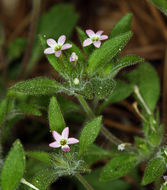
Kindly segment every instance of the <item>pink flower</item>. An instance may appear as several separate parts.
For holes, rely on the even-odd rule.
[[[54,39],[49,38],[51,39],[47,39],[47,43],[49,47],[50,45],[50,47],[45,49],[44,52],[46,54],[52,54],[54,53],[56,57],[59,57],[61,55],[62,51],[63,50],[64,50],[68,49],[72,47],[72,45],[68,43],[64,44],[66,39],[66,36],[64,35],[60,36],[57,43]]]
[[[53,148],[57,148],[61,147],[62,151],[68,152],[70,151],[70,147],[67,145],[78,143],[79,141],[78,139],[74,138],[68,138],[69,134],[69,129],[67,126],[65,129],[64,127],[64,131],[63,129],[61,136],[58,132],[54,131],[52,133],[53,137],[56,141],[49,144],[49,146]]]
[[[107,35],[103,35],[101,34],[105,31],[100,30],[95,33],[95,32],[89,29],[87,30],[86,31],[86,32],[89,37],[90,38],[87,38],[83,43],[84,48],[86,46],[88,46],[93,43],[94,46],[98,48],[101,46],[101,41],[104,40],[108,39],[108,36]]]
[[[75,52],[73,52],[70,57],[70,62],[77,62],[78,61],[78,57]]]

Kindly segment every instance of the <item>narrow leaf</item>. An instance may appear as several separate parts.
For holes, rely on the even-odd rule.
[[[130,13],[128,14],[127,14],[117,22],[115,26],[113,28],[110,34],[110,38],[112,38],[116,36],[120,35],[129,31],[130,31],[131,24],[132,20],[132,14]]]
[[[121,58],[117,63],[115,67],[111,70],[111,74],[113,77],[122,69],[128,66],[130,66],[143,61],[143,59],[139,57],[131,55],[130,56],[126,56]]]
[[[138,86],[141,94],[149,108],[153,111],[155,107],[159,97],[160,93],[160,81],[156,71],[152,65],[148,63],[143,63],[139,65],[138,68],[133,71],[127,75],[127,77],[130,83]]]
[[[102,118],[101,116],[99,117],[98,117],[93,120],[84,126],[84,127],[81,133],[80,137],[79,141],[80,139],[79,148],[79,156],[81,156],[88,148],[95,140],[100,130]]]
[[[52,97],[50,101],[48,115],[49,119],[49,123],[51,131],[55,131],[60,132],[66,127],[66,125],[62,114],[58,103],[56,97]]]
[[[112,153],[94,144],[90,145],[87,151],[84,156],[84,160],[90,165],[96,162],[101,159],[105,158],[109,157],[108,158],[112,156]]]
[[[54,171],[56,170],[50,167],[47,167],[49,168],[40,171],[35,175],[31,183],[36,187],[40,189],[41,190],[47,190],[50,185],[58,178],[58,175],[56,171]],[[32,188],[29,188],[29,190],[32,190]]]
[[[39,95],[56,94],[61,88],[61,84],[57,83],[57,81],[42,77],[38,77],[30,80],[20,82],[11,87],[9,90],[17,93],[21,93],[29,95]]]
[[[103,67],[112,60],[113,57],[124,48],[126,44],[132,35],[132,33],[130,32],[128,32],[124,34],[111,39],[106,41],[100,48],[95,50],[91,55],[89,58],[88,63],[88,71],[89,75],[94,75],[96,73],[100,66]]]
[[[116,157],[115,157],[111,160],[109,162],[103,169],[102,173],[101,174],[100,180],[103,181],[114,180],[119,178],[127,174],[133,168],[134,168],[137,163],[136,158],[136,156],[131,154],[122,154]]]
[[[50,157],[50,155],[48,153],[44,152],[30,151],[25,153],[27,154],[26,155],[34,159],[42,162],[46,164],[50,164],[49,165],[52,163]]]
[[[163,174],[166,170],[166,164],[164,158],[158,157],[153,159],[148,163],[148,164],[145,170],[144,175],[142,181],[142,185],[146,185],[152,182],[163,175]]]
[[[15,190],[18,185],[19,184],[21,179],[23,176],[24,171],[25,167],[25,157],[23,148],[19,140],[17,140],[13,145],[13,146],[10,151],[4,163],[1,174],[1,182],[2,190]]]
[[[22,113],[29,115],[41,116],[42,114],[39,110],[31,105],[27,104],[23,104],[16,106],[18,107],[18,111],[20,111]]]

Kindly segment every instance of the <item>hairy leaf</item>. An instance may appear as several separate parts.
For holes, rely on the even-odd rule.
[[[166,170],[166,164],[164,158],[158,157],[153,159],[148,163],[148,164],[145,170],[144,175],[142,181],[142,185],[146,185],[152,182],[163,175],[163,174]]]
[[[102,79],[100,78],[93,78],[91,81],[94,95],[100,99],[103,99],[111,95],[114,89],[116,84],[115,85],[115,81],[111,78]]]
[[[122,154],[120,155],[115,157],[111,160],[109,162],[103,169],[102,173],[101,174],[100,180],[104,181],[113,180],[117,179],[127,174],[133,168],[134,168],[137,163],[136,158],[136,156],[131,154]]]
[[[10,151],[4,163],[1,174],[1,182],[2,190],[15,190],[18,185],[19,184],[21,179],[23,176],[24,171],[25,167],[25,157],[23,148],[19,140],[17,140],[13,145],[13,146]]]
[[[132,33],[130,32],[128,32],[121,35],[115,37],[111,39],[106,41],[100,48],[95,50],[91,55],[89,58],[88,63],[88,71],[89,75],[96,75],[94,74],[98,71],[99,67],[104,67],[106,63],[110,62],[115,55],[123,49],[128,41],[132,35]]]
[[[79,156],[81,156],[88,148],[95,140],[100,130],[102,118],[101,116],[100,116],[96,118],[90,122],[85,125],[81,133],[79,141],[80,141],[79,144]]]
[[[31,183],[36,187],[40,189],[41,190],[47,190],[50,185],[55,181],[57,180],[58,176],[54,168],[48,167],[47,169],[45,168],[44,170],[40,170],[34,177]],[[32,188],[29,188],[29,190],[32,190]]]
[[[113,77],[122,69],[128,66],[131,66],[132,65],[143,61],[143,59],[139,57],[131,55],[123,57],[122,57],[117,63],[115,67],[111,70],[111,74]]]
[[[110,34],[110,38],[112,38],[116,36],[120,35],[129,31],[130,31],[131,24],[132,20],[132,15],[133,14],[129,13],[127,14],[118,21],[112,29],[111,33]]]
[[[26,155],[34,159],[42,162],[46,164],[50,164],[49,165],[52,163],[50,158],[51,158],[49,154],[46,152],[42,152],[32,151],[28,151],[30,152],[26,152]]]
[[[121,101],[125,99],[129,96],[130,96],[133,91],[133,85],[131,84],[129,84],[120,80],[117,80],[116,82],[116,86],[114,90],[110,96],[107,96],[109,97],[105,99],[103,103],[99,106],[98,110],[98,114],[99,112],[100,114],[107,105],[115,103]]]
[[[9,90],[13,92],[26,94],[29,95],[39,95],[56,94],[61,88],[61,84],[54,80],[42,77],[38,77],[30,80],[24,81],[17,83],[9,89]]]
[[[52,97],[50,100],[49,109],[48,111],[49,123],[51,131],[54,131],[61,132],[66,126],[64,119],[62,114],[58,103],[56,97]]]

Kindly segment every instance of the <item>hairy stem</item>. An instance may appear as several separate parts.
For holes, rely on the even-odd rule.
[[[95,115],[87,103],[83,96],[77,96],[78,99],[83,108],[87,115],[89,119],[94,119],[96,116]],[[101,130],[102,134],[110,141],[116,145],[118,145],[122,143],[123,142],[112,134],[102,125]]]
[[[39,16],[40,8],[40,6],[41,0],[33,0],[33,7],[32,16],[32,20],[31,24],[30,29],[28,40],[28,41],[25,53],[23,60],[21,71],[19,77],[20,79],[23,75],[24,77],[24,74],[26,70],[31,56],[32,50],[33,45],[36,32],[37,25]]]
[[[90,185],[82,176],[83,175],[77,174],[75,174],[75,176],[83,185],[87,190],[93,190],[93,189]]]

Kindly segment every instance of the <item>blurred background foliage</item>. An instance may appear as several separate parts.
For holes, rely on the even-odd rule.
[[[57,39],[60,35],[64,34],[72,41],[79,45],[79,40],[76,34],[76,26],[80,27],[84,30],[88,28],[95,30],[103,29],[108,36],[112,28],[116,23],[120,19],[127,13],[133,13],[132,26],[133,36],[121,55],[134,54],[141,57],[150,62],[157,72],[161,82],[162,90],[158,103],[157,108],[163,111],[161,117],[167,127],[167,121],[166,117],[167,113],[167,53],[166,45],[167,39],[167,21],[164,15],[149,2],[145,0],[121,0],[117,1],[113,0],[43,0],[39,1],[13,0],[0,0],[0,102],[6,95],[7,89],[18,81],[31,78],[38,76],[46,76],[57,80],[61,80],[57,73],[49,64],[44,56],[39,39],[39,34],[45,35]],[[18,95],[15,103],[17,110],[14,116],[11,111],[1,140],[7,153],[12,142],[17,138],[21,140],[26,150],[48,150],[48,144],[51,138],[48,130],[47,109],[49,102],[49,97],[40,97],[36,98],[29,96],[22,96]],[[112,94],[111,100],[102,105],[97,112],[102,113],[104,117],[103,122],[114,134],[126,142],[134,142],[134,135],[141,136],[141,123],[140,119],[135,112],[132,106],[134,99],[131,95],[133,88],[129,85],[118,79],[117,91]],[[116,153],[111,154],[98,147],[88,150],[87,163],[92,164],[92,168],[97,168],[90,174],[85,176],[89,183],[97,190],[113,188],[111,190],[146,189],[139,185],[140,174],[136,169],[122,179],[106,183],[102,183],[97,181],[101,168],[107,162],[107,158],[111,157]],[[72,132],[74,135],[84,120],[84,115],[75,98],[71,97],[70,98],[63,94],[57,96],[60,105],[68,125],[73,126]],[[52,185],[52,189],[69,189],[84,189],[79,183],[74,181],[69,178],[62,178]],[[143,69],[132,72],[127,76],[126,80],[131,80],[136,75],[139,83],[144,80],[153,80],[158,76],[150,75],[147,71],[151,68],[146,64]],[[40,169],[41,164],[30,159],[27,165],[27,169],[32,168],[30,173],[25,174],[30,178]],[[110,147],[107,141],[102,136],[98,136],[97,143],[106,148]],[[155,93],[155,98],[159,96],[153,89],[148,93]],[[145,166],[141,164],[139,171],[143,172]],[[126,70],[131,72],[136,66],[131,67]],[[124,97],[118,97],[116,93],[124,94]],[[142,93],[149,97],[145,92],[148,87],[146,87]],[[117,78],[123,77],[122,71]],[[1,107],[6,104],[4,99]],[[151,184],[146,187],[151,190]],[[95,156],[92,150],[96,150]],[[101,152],[98,156],[96,152]],[[20,189],[26,188],[21,186]]]

